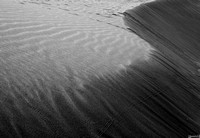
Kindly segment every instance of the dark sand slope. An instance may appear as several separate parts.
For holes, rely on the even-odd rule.
[[[187,137],[187,135],[196,134],[200,134],[200,80],[198,71],[200,58],[200,18],[200,2],[196,0],[159,0],[151,3],[144,4],[132,10],[128,10],[123,14],[125,15],[124,20],[127,26],[129,26],[131,30],[147,41],[158,50],[162,53],[153,57],[160,64],[157,64],[157,69],[168,72],[173,72],[167,78],[173,77],[167,81],[163,78],[157,85],[163,82],[166,87],[159,89],[160,93],[159,96],[155,96],[154,99],[157,103],[152,110],[155,114],[158,121],[153,121],[149,116],[148,119],[152,120],[152,124],[157,124],[155,127],[157,134],[161,133],[168,137]],[[156,74],[160,77],[165,76],[162,74]],[[160,108],[163,109],[156,110]],[[165,109],[165,111],[161,111]]]
[[[148,138],[173,137],[171,138],[185,137],[192,135],[200,134],[200,102],[199,85],[200,79],[197,75],[197,67],[195,63],[198,61],[198,50],[195,44],[198,40],[195,36],[199,16],[196,11],[194,3],[186,4],[173,1],[171,2],[181,6],[178,8],[170,5],[170,2],[166,1],[163,7],[157,6],[158,2],[162,5],[163,1],[150,3],[125,12],[125,21],[135,32],[154,46],[157,50],[151,55],[149,60],[144,60],[145,55],[149,52],[149,47],[147,43],[129,32],[123,31],[101,23],[89,20],[84,17],[73,16],[67,13],[58,10],[48,11],[41,7],[23,4],[19,6],[11,0],[0,0],[0,39],[0,137],[22,137],[26,138],[33,137],[43,138],[48,137],[87,138],[102,137],[109,138],[143,137]],[[175,27],[174,23],[170,20],[166,24],[164,15],[160,16],[163,18],[148,17],[158,15],[151,12],[144,12],[154,7],[158,12],[154,12],[161,14],[174,13],[169,17],[178,16],[177,22],[183,17],[178,15],[179,11],[184,9],[189,18],[196,16],[192,27],[188,27],[185,21],[184,28],[181,23]],[[179,25],[182,28],[177,35],[179,42],[175,43],[170,39],[174,38],[166,35],[172,32],[176,33],[171,27],[178,29]],[[174,47],[183,46],[182,50],[186,51],[187,54],[181,52],[177,49],[173,49]],[[87,73],[91,75],[86,79],[80,79],[81,75]],[[188,52],[185,44],[191,44]],[[118,69],[121,64],[125,69]],[[156,35],[158,30],[162,34]],[[158,24],[163,22],[163,27]],[[166,9],[168,12],[161,12]],[[147,25],[156,22],[157,24]],[[163,42],[161,38],[166,38]],[[172,41],[174,45],[169,45]],[[79,75],[75,73],[81,71]],[[161,27],[156,29],[152,27]],[[140,56],[142,59],[139,63]],[[171,10],[167,10],[170,6]],[[173,13],[173,9],[177,11]],[[117,33],[118,37],[114,37]]]

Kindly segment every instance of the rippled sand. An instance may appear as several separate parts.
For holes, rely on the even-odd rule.
[[[147,58],[151,47],[143,40],[136,35],[129,32],[123,24],[122,18],[118,16],[107,17],[106,13],[101,13],[105,7],[109,8],[109,6],[98,3],[94,3],[88,8],[83,9],[83,3],[77,2],[72,3],[68,2],[68,4],[65,8],[69,8],[69,11],[64,10],[64,6],[61,9],[59,5],[64,4],[59,2],[55,3],[49,1],[49,6],[40,1],[28,1],[21,2],[9,0],[10,1],[2,1],[1,4],[0,30],[1,38],[1,56],[2,60],[6,60],[7,63],[10,62],[9,66],[23,64],[25,69],[31,66],[37,69],[38,67],[43,68],[46,66],[54,66],[62,71],[67,66],[74,70],[75,73],[80,74],[80,73],[85,74],[101,74],[105,72],[117,71],[134,62],[140,60]],[[95,12],[95,9],[100,10]]]
[[[200,16],[194,2],[187,4],[182,3],[178,0],[167,1],[163,0],[142,5],[139,4],[147,1],[117,1],[93,0],[89,1],[83,0],[0,0],[0,137],[39,137],[43,138],[48,137],[90,138],[111,137],[115,138],[136,137],[150,137],[154,138],[167,137],[177,138],[200,134],[199,85],[198,40],[198,25]],[[192,26],[187,24],[187,17],[191,19]],[[182,15],[182,9],[187,15]]]

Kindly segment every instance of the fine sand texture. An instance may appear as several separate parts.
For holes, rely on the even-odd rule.
[[[200,134],[200,95],[199,46],[199,27],[200,21],[199,2],[194,0],[159,0],[154,2],[142,0],[55,0],[0,0],[0,137],[13,138],[17,137],[22,138],[121,138],[159,138],[163,137],[182,138]]]

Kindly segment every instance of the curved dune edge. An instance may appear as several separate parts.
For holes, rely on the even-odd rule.
[[[9,37],[3,41],[1,46],[0,71],[0,133],[1,137],[70,137],[74,138],[83,137],[137,137],[150,137],[154,138],[159,137],[186,137],[189,135],[195,135],[199,133],[199,85],[199,78],[191,74],[191,70],[187,68],[186,63],[177,65],[177,61],[173,60],[158,50],[151,53],[149,60],[141,60],[127,66],[125,70],[121,70],[117,73],[112,73],[93,76],[92,74],[83,84],[75,73],[74,68],[67,64],[61,64],[63,59],[64,54],[60,56],[62,52],[67,52],[61,48],[58,52],[55,49],[56,41],[44,42],[48,34],[53,37],[58,41],[63,36],[69,35],[82,37],[81,33],[74,34],[74,29],[84,30],[88,31],[91,26],[87,28],[89,21],[84,21],[80,22],[80,18],[68,15],[66,16],[79,21],[68,27],[64,26],[66,20],[72,23],[64,16],[56,16],[57,13],[66,15],[62,12],[55,13],[41,9],[45,14],[37,13],[33,13],[32,16],[23,16],[25,20],[20,19],[24,14],[22,9],[16,10],[14,14],[9,11],[5,12],[5,7],[0,9],[7,15],[3,14],[4,20],[1,20],[3,33]],[[102,28],[107,29],[111,28],[99,23],[100,29],[92,30],[101,33]],[[124,34],[133,41],[135,40],[134,34],[129,32]],[[36,31],[35,33],[18,35],[22,32],[27,30],[30,32]],[[63,34],[58,32],[66,29],[70,31]],[[61,26],[60,31],[54,30],[55,26]],[[23,46],[25,50],[17,51],[17,48]],[[115,33],[115,27],[107,32]],[[141,32],[147,32],[142,28],[136,28]],[[143,37],[146,40],[153,46],[155,46],[150,40]],[[37,47],[38,42],[46,48]],[[23,40],[23,43],[18,43],[14,40]],[[13,32],[13,27],[20,29]],[[140,13],[140,7],[135,9]],[[28,5],[26,10],[33,6]],[[33,8],[39,8],[36,4]],[[50,50],[43,50],[48,47]],[[42,36],[36,38],[38,34]],[[42,53],[37,53],[38,49]],[[142,37],[137,31],[133,30]],[[143,45],[144,41],[140,39]],[[64,44],[67,42],[63,42],[59,44]],[[31,45],[26,43],[32,42]],[[94,45],[97,43],[90,42]],[[55,20],[59,18],[59,22]],[[72,41],[69,45],[73,45]],[[52,46],[52,49],[47,46]],[[57,56],[54,56],[55,51]]]

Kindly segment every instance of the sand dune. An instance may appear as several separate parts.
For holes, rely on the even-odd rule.
[[[36,3],[32,3],[9,0],[0,0],[0,79],[1,83],[0,90],[1,100],[0,109],[0,113],[2,117],[1,122],[0,135],[3,137],[59,137],[78,137],[89,136],[96,137],[93,126],[95,121],[99,120],[93,113],[103,114],[90,106],[93,105],[97,108],[94,96],[91,92],[87,93],[79,91],[70,92],[70,88],[74,89],[84,88],[85,79],[88,76],[94,76],[98,77],[106,73],[117,72],[121,70],[125,70],[127,65],[131,64],[138,60],[142,60],[148,57],[150,46],[144,41],[124,28],[122,19],[117,17],[111,20],[106,17],[93,14],[89,14],[89,11],[94,12],[92,9],[82,15],[82,8],[75,9],[78,11],[70,10],[75,8],[71,5],[69,11],[58,6],[53,8],[46,4],[40,5]],[[7,115],[9,109],[14,118],[9,121],[2,116]],[[50,115],[48,120],[42,112],[43,111]],[[44,107],[41,112],[36,106]],[[7,98],[12,99],[10,103],[7,103]],[[83,105],[90,110],[79,107]],[[70,124],[64,122],[65,118]],[[99,125],[103,128],[104,123]],[[10,130],[6,128],[12,126]],[[92,100],[95,103],[91,104]],[[63,105],[64,108],[59,108]],[[6,104],[12,104],[9,106]],[[88,99],[90,96],[91,100]]]
[[[36,4],[35,5],[30,3],[32,1],[25,1],[28,3],[22,4],[18,3],[18,1],[11,3],[13,1],[2,1],[1,7],[2,6],[0,23],[1,45],[1,58],[7,61],[14,59],[20,63],[20,58],[26,58],[23,56],[30,52],[32,57],[39,55],[43,57],[44,53],[48,53],[49,58],[54,62],[51,64],[60,64],[60,66],[67,64],[77,72],[92,73],[102,73],[105,71],[117,71],[117,68],[128,65],[139,59],[143,59],[146,58],[148,53],[151,48],[148,44],[137,36],[123,29],[108,24],[106,20],[102,23],[95,20],[91,20],[90,16],[85,15],[81,16],[71,15],[69,12],[61,10],[58,7],[51,10]],[[116,22],[122,22],[122,18],[115,18]],[[77,10],[77,15],[83,11]],[[40,58],[38,62],[45,59]],[[74,6],[81,8],[74,3]],[[71,8],[75,11],[77,9]]]
[[[186,79],[189,83],[185,82],[184,85],[186,85],[194,81],[195,81],[195,88],[189,88],[187,87],[185,92],[183,91],[178,92],[178,89],[174,90],[174,94],[178,96],[175,99],[171,98],[169,99],[176,101],[175,106],[181,110],[183,117],[177,116],[177,120],[181,122],[172,122],[170,117],[165,118],[165,122],[169,122],[169,129],[173,129],[173,131],[177,133],[178,137],[182,137],[193,134],[189,133],[194,133],[193,135],[198,135],[200,132],[200,124],[199,119],[200,113],[199,102],[195,102],[196,100],[199,101],[199,86],[198,67],[197,63],[199,62],[199,50],[200,50],[198,45],[200,41],[199,36],[200,29],[198,24],[200,23],[200,11],[198,5],[200,1],[176,0],[170,1],[166,0],[162,0],[145,4],[131,10],[127,10],[124,14],[125,15],[124,20],[127,25],[137,34],[142,38],[149,42],[153,46],[160,52],[162,53],[162,57],[158,56],[159,59],[163,59],[169,61],[169,65],[166,66],[167,69],[170,66],[177,66],[173,68],[175,68],[188,79]],[[189,97],[193,95],[194,100],[189,100]],[[165,108],[170,112],[173,108]],[[177,114],[173,112],[171,113],[176,116]],[[178,83],[178,80],[174,81]],[[181,87],[179,84],[177,87]],[[185,119],[186,115],[188,119]],[[172,101],[167,101],[170,103]],[[192,77],[192,79],[188,78]],[[179,124],[184,123],[181,125]]]
[[[147,58],[149,53],[152,48],[143,40],[136,35],[126,29],[120,16],[113,16],[113,18],[109,18],[111,14],[100,13],[94,10],[97,6],[89,9],[85,8],[86,12],[83,14],[83,9],[78,7],[74,10],[73,4],[69,6],[67,11],[62,5],[58,6],[46,4],[31,3],[15,0],[1,0],[0,3],[0,93],[0,117],[0,133],[1,137],[93,137],[97,137],[96,131],[101,131],[108,120],[106,113],[100,105],[109,106],[109,110],[117,113],[103,95],[97,99],[93,91],[84,92],[85,84],[89,81],[88,76],[98,77],[107,75],[106,73],[118,72],[122,70],[126,70],[129,65]],[[104,121],[101,123],[94,123],[100,120]]]
[[[161,0],[138,6],[145,0],[116,0],[46,0],[0,0],[0,137],[11,137],[27,138],[31,137],[46,138],[81,138],[131,138],[135,137],[156,138],[165,137],[180,138],[200,134],[199,103],[200,79],[198,75],[199,67],[198,59],[199,55],[198,40],[199,11],[193,0],[190,4],[187,0]],[[167,20],[171,17],[175,20]],[[184,16],[181,11],[185,12]]]

